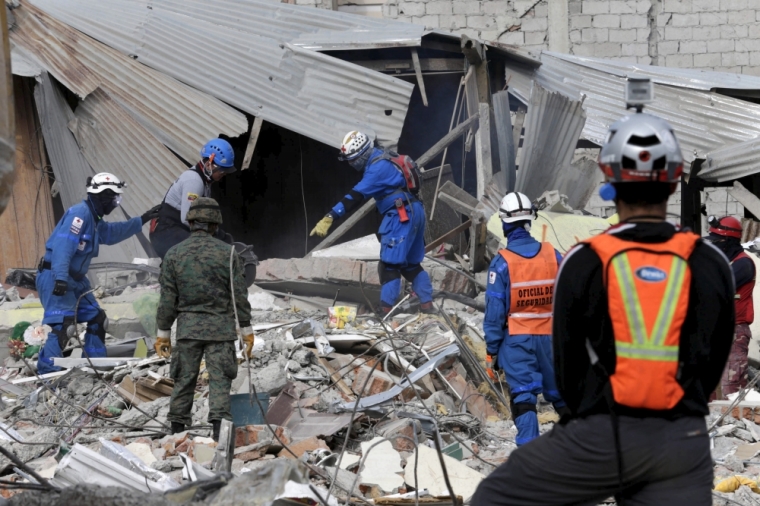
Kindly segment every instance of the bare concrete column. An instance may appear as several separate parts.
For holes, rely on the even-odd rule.
[[[547,2],[548,4],[548,34],[549,50],[554,52],[569,53],[570,49],[569,32],[569,23],[568,0],[551,0]]]

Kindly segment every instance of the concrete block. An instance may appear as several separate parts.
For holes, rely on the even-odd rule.
[[[652,6],[652,4],[650,0],[637,0],[636,3],[636,9],[637,13],[641,14],[645,14],[648,13]]]
[[[571,43],[572,44],[576,44],[581,42],[581,31],[579,30],[573,30],[569,32],[569,39]]]
[[[428,28],[439,28],[439,20],[437,15],[425,15],[420,18],[420,24],[421,24]]]
[[[604,28],[586,28],[582,30],[582,42],[589,42],[593,43],[598,42],[608,42],[608,29]]]
[[[659,12],[656,17],[656,26],[664,28],[666,26],[670,25],[673,17],[673,13],[665,12]]]
[[[692,12],[710,12],[719,11],[719,2],[715,0],[692,0],[691,2]]]
[[[498,38],[501,32],[500,30],[482,30],[480,33],[480,38],[485,41],[496,41]]]
[[[592,26],[596,28],[620,28],[620,16],[616,14],[604,14],[602,15],[596,15],[592,17]]]
[[[745,52],[760,51],[760,39],[751,39],[746,37],[744,38],[737,38],[735,41],[735,52]]]
[[[711,40],[720,39],[720,28],[717,26],[701,26],[699,27],[694,27],[692,31],[692,40]]]
[[[621,56],[634,56],[638,57],[643,56],[648,56],[648,50],[649,48],[647,43],[635,43],[631,44],[623,44],[621,48]]]
[[[684,41],[680,42],[679,47],[679,53],[686,54],[686,53],[699,54],[707,53],[707,42],[702,40],[692,41]]]
[[[720,53],[710,53],[706,54],[698,54],[694,55],[694,67],[701,68],[709,68],[716,67],[721,65],[721,57]]]
[[[609,42],[618,42],[629,43],[636,42],[637,38],[636,29],[631,29],[629,30],[610,30],[609,35]]]
[[[590,28],[592,25],[592,15],[578,15],[570,17],[570,28],[575,29]]]
[[[692,27],[683,27],[665,26],[665,40],[688,40],[692,38]]]
[[[732,25],[739,25],[752,24],[756,22],[756,14],[754,10],[744,10],[740,11],[728,11],[728,23]]]
[[[400,15],[409,16],[421,16],[425,14],[426,10],[426,4],[421,2],[401,2],[398,7],[399,13]]]
[[[547,40],[547,32],[529,32],[525,34],[525,45],[540,45],[544,44]]]
[[[748,36],[750,38],[760,38],[760,24],[749,25],[749,29]]]
[[[648,27],[646,28],[637,28],[637,40],[643,42],[648,42],[651,31]]]
[[[760,0],[748,0],[748,5],[747,7],[751,9],[760,9]]]
[[[472,2],[464,0],[455,0],[452,2],[453,12],[455,14],[475,14],[479,13],[479,2]]]
[[[750,65],[755,66],[760,66],[760,51],[754,51],[750,53]]]
[[[659,42],[657,45],[657,54],[665,56],[669,55],[673,55],[678,53],[679,44],[678,41],[669,41],[665,42]]]
[[[750,66],[746,66],[742,67],[742,74],[756,76],[760,76],[760,66],[752,65]]]
[[[720,0],[719,4],[720,6],[720,10],[726,11],[731,10],[735,10],[735,11],[747,9],[748,7],[748,0]]]
[[[573,47],[572,49],[572,53],[577,56],[594,56],[594,44],[581,44]]]
[[[612,14],[632,14],[636,13],[636,2],[631,1],[617,0],[611,0],[609,3],[609,12]]]
[[[717,26],[726,24],[728,21],[728,12],[703,12],[699,14],[699,26]]]
[[[734,66],[749,65],[749,53],[730,52],[728,53],[722,53],[721,55],[722,59],[721,64],[723,66]]]
[[[687,13],[692,11],[691,1],[687,0],[663,0],[662,5],[663,12],[682,13]]]
[[[708,52],[713,53],[726,53],[734,51],[734,40],[719,39],[717,40],[713,40],[707,41]]]
[[[568,5],[568,11],[570,16],[573,16],[581,14],[582,8],[582,0],[569,0]]]
[[[453,2],[449,0],[437,0],[432,2],[425,4],[425,14],[453,14]]]
[[[548,28],[548,18],[524,18],[522,22],[522,31],[526,32],[546,32]]]
[[[676,55],[667,55],[665,61],[665,65],[669,67],[678,67],[687,68],[693,66],[693,55],[678,54]]]
[[[688,27],[699,26],[700,22],[700,14],[696,13],[680,14],[677,13],[673,14],[670,23],[673,27]]]
[[[651,57],[647,55],[648,56],[639,56],[638,58],[638,62],[639,64],[650,65],[652,64],[652,59]]]
[[[495,15],[497,29],[501,32],[512,29],[513,26],[521,27],[522,20],[509,15]]]
[[[398,17],[398,5],[385,4],[382,6],[383,18],[389,18],[394,19]]]
[[[633,14],[626,15],[625,14],[620,16],[620,27],[624,29],[639,28],[648,28],[648,21],[646,17],[641,15]]]
[[[508,32],[504,33],[498,38],[498,42],[506,44],[521,45],[525,43],[524,33],[520,31],[513,32]]]
[[[720,26],[721,34],[721,39],[735,39],[748,37],[749,27],[748,25],[727,24]]]
[[[594,56],[599,57],[605,58],[612,57],[616,57],[620,55],[621,51],[621,43],[605,42],[595,44],[594,49]]]
[[[482,30],[496,27],[495,19],[491,16],[479,15],[472,15],[467,17],[467,27],[470,28]]]
[[[548,17],[548,7],[547,2],[542,2],[534,6],[534,16],[537,17]]]
[[[502,15],[508,12],[508,7],[503,2],[495,1],[487,1],[481,3],[480,8],[480,12],[484,14],[497,15]],[[518,18],[512,17],[513,20]]]
[[[609,1],[589,0],[584,0],[582,3],[582,13],[594,15],[599,14],[606,14],[610,12],[610,5]]]

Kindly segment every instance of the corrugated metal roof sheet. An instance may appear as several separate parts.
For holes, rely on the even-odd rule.
[[[743,74],[717,72],[699,69],[677,68],[634,64],[597,58],[587,57],[551,52],[544,52],[549,56],[621,77],[633,76],[642,77],[649,77],[653,82],[673,86],[708,91],[718,89],[760,90],[760,77]]]
[[[156,137],[188,162],[198,159],[200,147],[209,139],[222,133],[235,137],[249,130],[246,116],[220,101],[158,72],[71,28],[32,5],[25,3],[16,11],[17,24],[10,37],[28,53],[36,54],[39,62],[71,90],[78,89],[77,74],[73,75],[66,70],[79,66],[85,70],[81,73],[92,77],[115,100]]]
[[[397,143],[405,117],[413,85],[386,75],[270,38],[242,32],[211,22],[214,18],[197,19],[162,8],[160,0],[147,9],[144,1],[112,0],[108,2],[93,0],[35,0],[35,4],[74,27],[121,51],[134,56],[143,63],[254,115],[337,148],[346,130],[361,129],[375,135],[381,145],[391,146]],[[231,16],[239,13],[219,9],[215,17]],[[186,3],[173,4],[184,12]]]
[[[12,74],[25,77],[38,77],[42,71],[41,66],[34,61],[34,58],[29,55],[26,51],[12,43],[11,44],[11,68]]]
[[[596,178],[586,177],[575,167],[571,165],[574,152],[586,120],[581,101],[572,100],[558,92],[552,92],[534,82],[531,90],[530,101],[526,118],[522,159],[517,172],[516,189],[535,199],[546,190],[557,190],[568,197],[568,203],[575,208],[584,205],[597,182]]]
[[[655,84],[655,102],[646,107],[646,111],[666,119],[674,127],[686,161],[690,163],[697,158],[704,158],[710,151],[760,136],[760,105],[729,97],[713,92],[669,85]],[[625,109],[624,96],[625,78],[617,71],[613,74],[545,53],[541,57],[542,65],[534,70],[507,62],[507,75],[512,77],[509,91],[524,102],[528,104],[531,80],[552,91],[557,91],[575,100],[585,94],[584,109],[588,118],[581,136],[599,145],[604,141],[608,126],[630,112]]]
[[[713,151],[707,154],[698,175],[702,179],[709,181],[722,182],[736,179],[760,172],[760,138],[755,138],[744,142],[730,145]]]
[[[63,207],[68,208],[82,200],[85,196],[86,179],[95,173],[81,152],[74,137],[67,127],[68,123],[74,119],[74,115],[62,94],[53,84],[47,72],[42,71],[34,93],[36,106],[39,114],[42,133],[47,151],[58,184]],[[136,238],[133,237],[116,245],[101,245],[101,259],[117,262],[131,262],[134,257],[148,257]],[[121,209],[117,209],[107,218],[109,221],[126,219]]]
[[[171,152],[125,111],[103,90],[96,90],[79,105],[75,114],[75,120],[69,124],[87,161],[99,171],[115,173],[129,184],[121,205],[130,216],[139,216],[146,210],[162,202],[166,190],[183,171],[187,169]]]

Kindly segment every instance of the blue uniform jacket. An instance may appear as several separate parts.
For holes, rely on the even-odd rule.
[[[501,255],[497,254],[490,264],[488,275],[486,295],[486,311],[483,325],[488,354],[497,355],[502,342],[507,334],[506,316],[511,303],[510,290],[510,278],[508,264]],[[516,228],[508,233],[507,249],[524,257],[531,258],[538,254],[541,244],[535,239],[523,228]],[[555,250],[558,264],[562,261],[561,254]]]
[[[371,163],[369,163],[365,169],[361,181],[354,186],[353,191],[362,195],[364,199],[373,198],[377,201],[379,212],[385,212],[387,209],[381,209],[380,205],[383,199],[401,188],[406,188],[406,182],[401,172],[390,160],[379,159]],[[340,202],[332,208],[332,213],[338,217],[343,217],[346,212],[344,205]],[[382,156],[383,150],[378,148],[374,148],[369,160]],[[349,194],[344,198],[350,200],[354,200],[354,196]]]
[[[109,223],[103,220],[97,220],[95,213],[90,203],[86,200],[73,206],[67,210],[46,243],[45,261],[50,261],[54,279],[66,281],[70,277],[77,281],[82,279],[87,272],[92,259],[99,254],[99,244],[111,245],[116,244],[140,232],[143,223],[139,216],[126,221]]]

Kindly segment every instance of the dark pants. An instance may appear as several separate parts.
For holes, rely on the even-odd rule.
[[[611,417],[607,415],[594,415],[586,418],[573,420],[564,425],[558,425],[550,432],[515,450],[506,463],[500,466],[481,483],[471,501],[474,506],[565,505],[595,505],[619,492],[618,468]],[[712,504],[713,471],[705,420],[700,417],[686,417],[672,421],[656,418],[619,417],[620,437],[623,459],[624,506],[660,505],[679,506],[708,506]]]
[[[751,333],[749,325],[745,324],[739,324],[735,326],[735,334],[727,363],[721,381],[721,387],[723,398],[729,394],[737,392],[746,386],[748,382],[748,351],[751,338]]]
[[[232,381],[237,375],[237,363],[234,341],[209,341],[186,339],[180,339],[172,354],[170,375],[174,381],[174,387],[172,392],[168,420],[188,426],[192,425],[192,408],[194,395],[202,359],[205,355],[206,368],[209,374],[209,408],[208,421],[226,419],[232,421],[230,395]]]
[[[156,253],[162,260],[170,248],[186,239],[190,236],[190,231],[181,226],[177,225],[159,229],[149,234],[150,241]]]

